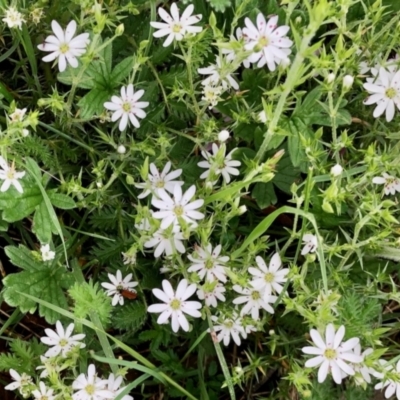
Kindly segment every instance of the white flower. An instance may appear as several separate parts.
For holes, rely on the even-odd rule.
[[[371,95],[364,102],[365,105],[378,104],[377,105],[372,115],[376,118],[380,117],[386,110],[386,119],[388,123],[393,119],[395,112],[395,105],[400,110],[400,71],[391,72],[380,66],[378,78],[374,83],[370,82],[364,83],[364,87]]]
[[[175,185],[183,186],[184,182],[180,181],[173,180],[180,176],[182,172],[182,169],[178,169],[170,172],[171,167],[172,163],[168,161],[161,173],[159,171],[153,162],[150,165],[150,172],[147,177],[147,181],[143,183],[139,183],[135,184],[136,188],[143,189],[143,192],[137,197],[140,199],[147,197],[148,195],[152,193],[159,197],[159,192],[162,190],[166,190],[171,193],[173,193]]]
[[[390,175],[384,172],[382,177],[374,177],[372,181],[373,183],[378,184],[383,184],[384,186],[384,191],[385,195],[389,195],[389,194],[393,195],[397,192],[400,192],[400,180],[397,178]]]
[[[357,384],[359,381],[369,383],[367,384],[371,383],[371,376],[369,375],[376,375],[377,371],[365,365],[364,360],[365,362],[365,357],[373,353],[373,349],[371,348],[366,349],[365,351],[361,353],[361,346],[362,345],[358,344],[354,347],[353,351],[355,355],[362,357],[362,362],[358,364],[353,364],[351,365],[356,373],[356,375],[355,380]]]
[[[205,103],[209,104],[209,109],[210,109],[216,106],[221,99],[220,96],[222,94],[223,90],[222,86],[217,86],[207,85],[203,87],[203,91],[202,92],[203,94],[202,99]]]
[[[49,328],[45,329],[46,336],[41,338],[42,343],[52,347],[45,353],[45,357],[55,357],[61,353],[63,357],[66,357],[68,352],[75,346],[80,346],[78,347],[83,348],[87,345],[79,341],[85,338],[85,334],[79,334],[72,336],[71,335],[74,329],[74,325],[72,322],[64,331],[64,329],[60,321],[56,321],[56,332]]]
[[[265,123],[267,122],[267,116],[265,110],[263,110],[258,114],[258,118],[260,122]]]
[[[113,296],[112,305],[114,306],[118,304],[123,305],[124,303],[124,298],[121,293],[124,290],[130,291],[136,293],[136,292],[133,288],[137,286],[139,282],[131,281],[132,277],[131,273],[124,278],[122,278],[122,273],[118,269],[115,276],[109,273],[108,276],[111,282],[112,283],[106,282],[101,283],[101,286],[105,288],[108,296]]]
[[[233,35],[231,35],[230,40],[231,42],[235,42],[239,41],[243,42],[243,48],[244,50],[244,45],[248,43],[248,38],[245,34],[244,36],[242,30],[239,26],[236,30],[236,37]],[[237,55],[234,49],[226,49],[222,48],[221,51],[226,57],[227,62],[228,61],[233,61],[236,59]],[[243,61],[243,65],[246,69],[250,67],[250,62],[248,58]]]
[[[173,198],[164,191],[159,192],[160,199],[152,198],[152,205],[159,209],[159,211],[153,213],[154,218],[162,220],[161,225],[161,229],[165,229],[172,224],[178,223],[180,218],[184,219],[188,224],[192,224],[193,226],[197,226],[197,223],[193,220],[200,220],[204,218],[204,214],[195,210],[201,207],[204,203],[204,199],[199,199],[192,202],[188,202],[194,197],[197,188],[193,185],[183,195],[181,185],[174,185]]]
[[[290,270],[286,268],[280,269],[282,264],[280,259],[279,253],[275,253],[272,257],[268,268],[266,265],[265,261],[259,256],[256,257],[256,261],[258,268],[251,267],[247,270],[256,278],[250,283],[255,289],[263,291],[267,296],[275,292],[279,294],[281,293],[283,288],[281,284],[287,281],[286,276]]]
[[[226,292],[225,288],[222,284],[214,282],[212,283],[206,282],[202,287],[202,288],[198,290],[196,294],[200,300],[205,300],[206,305],[210,307],[217,307],[217,300],[224,302],[226,301],[226,297],[222,294]]]
[[[238,346],[241,346],[241,341],[240,334],[244,339],[248,336],[238,316],[235,314],[230,318],[224,318],[220,321],[221,319],[215,316],[210,317],[214,323],[219,322],[219,325],[214,325],[213,327],[215,332],[220,332],[216,334],[218,342],[224,341],[223,342],[226,347],[229,345],[231,337]]]
[[[293,43],[286,35],[290,29],[289,26],[284,25],[277,28],[278,16],[273,16],[266,22],[265,18],[260,12],[257,17],[257,27],[253,24],[249,18],[244,19],[246,27],[243,30],[243,34],[248,37],[248,42],[245,46],[245,50],[252,50],[255,52],[249,57],[249,61],[253,63],[258,62],[257,66],[261,69],[266,63],[270,71],[274,71],[277,65],[281,64],[283,61],[288,63],[288,56],[291,52],[290,48]]]
[[[14,380],[15,381],[4,387],[5,390],[14,390],[18,388],[20,389],[27,385],[31,384],[32,382],[32,378],[28,375],[24,373],[21,375],[16,371],[14,369],[10,369],[9,372],[11,376]]]
[[[149,103],[150,102],[138,101],[144,94],[144,90],[139,90],[135,92],[132,84],[128,84],[127,87],[123,86],[120,88],[121,97],[115,96],[115,95],[111,97],[111,102],[105,102],[104,107],[113,112],[111,119],[114,122],[120,119],[119,126],[119,131],[124,131],[130,121],[134,127],[139,128],[140,124],[138,118],[141,119],[145,118],[147,113],[142,109],[148,107]]]
[[[13,113],[10,114],[9,117],[13,123],[16,122],[22,122],[26,113],[27,109],[28,108],[20,109],[16,108]]]
[[[352,86],[354,82],[354,77],[350,75],[345,75],[343,78],[343,88],[346,89],[350,89]]]
[[[136,253],[135,249],[133,250],[128,250],[128,252],[122,252],[123,264],[126,265],[135,265],[137,257],[136,258]]]
[[[174,255],[175,250],[182,254],[186,251],[185,247],[183,243],[184,237],[178,225],[173,225],[172,230],[170,229],[166,230],[162,229],[157,230],[149,240],[144,243],[144,247],[148,248],[155,247],[154,256],[156,258],[160,257],[164,252],[166,256]]]
[[[173,289],[169,281],[165,280],[162,281],[163,291],[159,289],[153,289],[153,294],[164,303],[154,304],[148,307],[148,312],[155,313],[161,313],[157,321],[158,324],[165,324],[170,317],[173,332],[178,332],[180,326],[185,331],[189,331],[189,324],[184,313],[196,318],[202,317],[199,310],[202,307],[200,302],[186,300],[196,292],[196,285],[192,284],[188,285],[188,280],[184,279],[179,282],[176,292]]]
[[[49,358],[44,356],[40,356],[40,359],[43,365],[37,367],[36,370],[43,370],[40,374],[40,378],[45,378],[49,376],[49,370],[51,371],[60,372],[62,369],[62,365],[58,364],[55,358]]]
[[[386,387],[385,393],[384,394],[386,399],[388,399],[396,393],[397,400],[400,400],[400,385],[399,381],[395,381],[391,379],[385,379],[384,377],[385,373],[375,372],[374,376],[382,380],[383,381],[375,385],[375,390],[380,390]],[[397,362],[395,371],[393,371],[394,367],[393,365],[387,365],[387,362],[384,360],[379,360],[379,362],[385,371],[394,374],[398,375],[400,381],[400,361]]]
[[[74,68],[78,68],[78,62],[77,58],[83,55],[86,51],[86,47],[90,42],[88,33],[83,33],[74,38],[73,37],[76,31],[77,25],[73,19],[68,25],[65,31],[63,30],[57,21],[53,20],[51,24],[54,35],[48,36],[42,44],[38,45],[39,50],[46,51],[51,53],[42,59],[45,62],[50,62],[58,58],[58,64],[60,72],[63,72],[66,68],[68,63]]]
[[[35,400],[53,400],[57,397],[54,395],[53,394],[54,390],[46,387],[47,386],[43,383],[45,382],[40,381],[39,384],[39,386],[40,390],[33,390],[32,392],[32,396],[33,394]]]
[[[5,17],[1,20],[6,23],[8,27],[12,29],[13,28],[18,27],[21,31],[22,27],[22,22],[26,22],[21,13],[14,7],[10,6],[6,11],[5,13]]]
[[[224,142],[229,139],[230,135],[229,131],[225,130],[221,130],[223,131],[220,131],[218,135],[218,139],[220,142]]]
[[[109,390],[103,388],[107,385],[107,380],[102,380],[97,377],[95,366],[91,363],[88,368],[88,372],[86,376],[83,372],[73,381],[72,386],[73,390],[79,390],[71,396],[73,400],[97,400],[114,398],[114,394]]]
[[[205,250],[199,247],[196,247],[196,252],[188,256],[188,258],[193,264],[189,267],[188,272],[195,272],[199,275],[200,279],[205,279],[208,281],[220,280],[218,281],[226,282],[226,275],[225,268],[224,264],[229,261],[229,256],[220,256],[222,245],[217,245],[213,251],[212,249],[212,245],[208,244]]]
[[[328,84],[334,83],[333,82],[335,79],[336,78],[334,73],[331,73],[327,75],[326,80]]]
[[[112,399],[115,399],[118,395],[120,393],[126,388],[124,387],[120,388],[123,379],[122,376],[119,376],[115,377],[113,373],[111,373],[107,381],[107,388],[111,393],[112,391],[113,395]],[[133,400],[133,397],[129,395],[125,395],[120,399],[123,400]]]
[[[343,172],[343,168],[340,164],[336,164],[331,168],[330,172],[333,177],[337,177],[341,175]]]
[[[17,172],[15,169],[14,162],[10,167],[7,163],[4,158],[0,155],[0,180],[4,181],[0,189],[1,192],[5,192],[9,189],[12,184],[19,193],[23,193],[23,189],[19,181],[19,180],[25,176],[25,172]]]
[[[306,233],[308,234],[304,234],[302,240],[304,243],[305,244],[301,252],[302,255],[305,255],[309,253],[314,253],[316,250],[318,246],[318,240],[316,235],[310,234]]]
[[[251,314],[251,317],[255,320],[259,320],[259,311],[261,308],[268,312],[268,313],[273,314],[274,310],[269,303],[274,303],[277,299],[277,297],[273,295],[268,295],[262,290],[257,290],[253,288],[244,288],[238,285],[233,285],[233,289],[237,292],[243,295],[234,299],[233,302],[235,304],[242,304],[246,303],[242,309],[240,315]]]
[[[204,75],[210,75],[200,83],[204,86],[211,86],[209,85],[217,86],[220,84],[225,91],[230,87],[234,88],[235,90],[239,90],[239,85],[231,75],[223,70],[227,69],[227,64],[226,60],[219,56],[216,56],[216,64],[212,64],[205,68],[199,68],[197,73]]]
[[[227,156],[226,154],[226,148],[224,144],[219,147],[214,143],[212,145],[212,154],[204,149],[201,153],[206,160],[207,161],[200,161],[197,165],[202,168],[206,168],[207,170],[201,174],[200,179],[206,179],[210,175],[210,171],[213,170],[214,175],[218,177],[221,173],[225,182],[225,183],[229,183],[231,179],[230,175],[237,176],[241,173],[236,167],[240,167],[241,162],[237,160],[232,160],[232,156],[236,148],[231,151]],[[216,184],[216,181],[212,182]]]
[[[178,41],[181,41],[187,33],[195,34],[202,31],[202,27],[192,25],[200,21],[202,18],[202,14],[192,15],[194,8],[193,4],[190,4],[184,11],[181,17],[180,17],[178,8],[176,3],[172,3],[170,8],[171,16],[161,7],[158,10],[159,15],[166,23],[158,22],[150,22],[151,26],[159,30],[155,32],[152,35],[157,38],[163,37],[168,35],[167,39],[164,41],[163,46],[166,47],[170,45],[174,39]]]
[[[126,152],[126,147],[123,145],[119,145],[117,148],[117,152],[122,155],[123,154],[127,153]]]
[[[325,337],[325,342],[317,330],[311,328],[310,335],[316,347],[306,346],[301,350],[306,354],[317,355],[305,362],[305,367],[310,368],[319,366],[318,377],[318,382],[323,383],[330,372],[334,380],[338,384],[342,383],[342,371],[349,375],[354,375],[356,371],[346,362],[355,363],[359,363],[363,361],[362,357],[351,352],[359,342],[359,338],[352,338],[342,343],[345,333],[345,328],[343,325],[338,329],[336,333],[333,324],[329,324],[326,328]]]
[[[151,230],[151,224],[149,219],[148,218],[144,218],[139,222],[141,223],[133,225],[135,226],[135,227],[138,231],[142,231],[147,232]],[[153,213],[151,210],[151,214]]]
[[[48,244],[44,245],[42,245],[40,249],[43,261],[49,261],[54,259],[55,257],[55,252],[50,250],[50,245]]]

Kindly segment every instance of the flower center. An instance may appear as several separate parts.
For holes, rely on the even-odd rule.
[[[68,340],[67,340],[64,338],[59,341],[59,345],[60,347],[64,347],[68,344]]]
[[[90,384],[86,386],[85,389],[85,390],[89,395],[93,395],[95,392],[95,386],[91,384]]]
[[[227,327],[229,329],[233,327],[233,322],[231,321],[228,321],[224,322],[225,327]]]
[[[62,44],[61,44],[59,48],[60,52],[64,54],[68,52],[69,50],[69,45],[65,43],[64,43]]]
[[[15,178],[15,170],[12,168],[10,168],[6,173],[7,179],[12,180],[16,179]]]
[[[258,41],[257,47],[261,50],[263,48],[269,45],[270,41],[268,37],[262,36]]]
[[[388,88],[385,93],[386,95],[389,99],[393,99],[397,94],[397,90],[393,88]]]
[[[181,302],[177,299],[173,299],[170,303],[170,307],[174,310],[176,311],[180,309],[181,305]]]
[[[325,350],[324,355],[326,359],[331,360],[335,359],[337,355],[337,354],[336,350],[332,349],[329,349],[329,348]]]
[[[165,182],[162,180],[158,180],[160,181],[156,181],[155,186],[157,188],[164,188],[165,186]]]
[[[174,23],[172,27],[172,32],[175,33],[180,33],[183,27],[182,26],[180,23]]]
[[[124,102],[122,105],[122,107],[123,111],[128,112],[132,111],[131,110],[131,103],[127,102]]]
[[[174,208],[174,212],[177,217],[179,217],[183,215],[184,211],[184,210],[183,206],[179,205],[178,205]]]
[[[209,270],[213,268],[214,267],[214,263],[213,260],[209,259],[207,260],[206,260],[205,264],[205,268]]]
[[[24,386],[30,383],[31,383],[32,380],[30,376],[25,374],[24,372],[21,376],[21,386]]]
[[[41,396],[40,400],[48,400],[48,397],[44,395],[45,396]]]
[[[264,277],[265,281],[265,282],[270,283],[274,281],[274,274],[273,274],[269,272],[267,273],[266,273]]]
[[[260,295],[259,291],[253,291],[251,294],[252,301],[253,300],[259,300],[261,296]]]

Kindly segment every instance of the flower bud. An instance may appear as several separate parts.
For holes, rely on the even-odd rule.
[[[269,332],[270,337],[271,336],[275,335],[275,332],[272,328]]]
[[[117,36],[121,36],[124,32],[124,24],[120,24],[116,29],[115,34]]]
[[[326,80],[328,84],[332,83],[335,79],[335,74],[331,73],[326,77]]]
[[[117,152],[120,154],[124,154],[126,153],[126,149],[124,145],[119,145],[117,149]]]
[[[260,122],[265,123],[266,123],[267,119],[267,116],[264,110],[262,111],[258,114],[258,118]]]
[[[218,136],[218,140],[221,142],[225,142],[230,136],[229,132],[227,130],[223,130],[219,132]]]
[[[29,130],[27,129],[22,129],[22,135],[23,137],[27,137],[29,134]]]
[[[350,89],[352,86],[354,81],[354,77],[350,75],[345,75],[343,79],[343,88],[346,89]]]
[[[330,172],[332,176],[337,177],[341,175],[343,171],[343,169],[341,165],[339,164],[337,164],[331,168]]]
[[[244,205],[240,206],[238,209],[239,215],[240,215],[244,214],[247,210],[247,207]]]

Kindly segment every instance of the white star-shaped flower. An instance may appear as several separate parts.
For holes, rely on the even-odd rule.
[[[308,233],[303,236],[302,240],[304,244],[304,246],[301,252],[302,255],[305,255],[309,253],[314,253],[316,250],[318,246],[318,240],[316,235],[310,234]]]
[[[115,276],[109,273],[108,276],[111,282],[112,283],[106,282],[101,283],[101,286],[105,288],[108,296],[113,296],[112,303],[113,307],[118,304],[123,305],[124,303],[124,296],[120,293],[124,290],[130,291],[136,293],[136,292],[133,288],[137,286],[139,282],[131,281],[132,277],[132,273],[128,274],[124,279],[120,270],[117,271]]]
[[[389,194],[393,195],[397,193],[395,192],[400,192],[400,179],[397,178],[386,173],[382,173],[382,177],[374,177],[372,181],[375,184],[383,184],[384,186],[384,191],[385,195],[389,195]]]
[[[208,108],[211,109],[216,106],[221,99],[220,95],[224,92],[222,86],[217,86],[207,85],[203,87],[202,94],[203,94],[202,99],[203,102],[209,105]]]
[[[214,282],[210,283],[211,282],[206,282],[202,287],[202,288],[197,291],[197,295],[200,300],[204,300],[206,305],[210,307],[217,307],[218,301],[225,302],[226,300],[224,294],[226,291],[225,287],[222,284]]]
[[[14,380],[15,381],[4,387],[5,390],[11,390],[20,389],[32,383],[32,378],[28,375],[24,373],[20,374],[16,371],[13,369],[9,369],[9,373]]]
[[[83,373],[77,377],[72,384],[72,389],[77,392],[72,395],[72,400],[98,400],[114,398],[114,394],[109,390],[105,388],[107,384],[107,380],[103,380],[98,378],[94,364],[90,364],[88,368],[87,376]]]
[[[208,281],[213,281],[217,279],[222,282],[226,282],[226,278],[225,265],[229,260],[229,256],[220,256],[222,245],[217,245],[213,250],[211,244],[208,244],[205,250],[199,247],[196,247],[196,252],[188,256],[188,260],[192,261],[192,265],[189,267],[188,272],[195,272],[199,275],[200,279],[204,279],[204,278]]]
[[[400,111],[400,71],[391,72],[380,66],[378,78],[375,82],[368,82],[363,85],[366,90],[371,94],[364,102],[365,105],[378,104],[377,105],[372,115],[376,118],[380,117],[386,110],[386,119],[388,123],[393,119],[396,106]]]
[[[184,183],[183,181],[179,181],[173,180],[180,176],[182,172],[182,169],[178,169],[170,172],[171,166],[171,162],[167,162],[161,173],[160,173],[154,163],[150,163],[150,172],[147,177],[147,181],[143,183],[139,183],[135,184],[136,188],[143,189],[143,192],[137,198],[142,199],[152,193],[159,197],[159,192],[162,190],[166,190],[172,194],[175,186],[176,185],[182,186]]]
[[[54,259],[56,254],[55,252],[50,250],[50,245],[48,244],[44,245],[42,245],[40,249],[43,261],[49,261]]]
[[[361,353],[361,345],[357,344],[353,350],[354,354],[362,358],[362,362],[355,364],[351,364],[355,372],[355,381],[357,384],[361,384],[365,383],[370,384],[371,382],[371,375],[375,376],[378,372],[364,364],[364,361],[367,356],[373,353],[373,348],[368,348]]]
[[[41,338],[42,343],[52,347],[45,353],[45,357],[54,357],[60,354],[64,357],[66,357],[68,352],[75,346],[78,346],[83,349],[86,345],[80,341],[85,338],[85,334],[79,334],[72,336],[71,335],[74,329],[74,325],[72,322],[64,331],[64,329],[60,321],[56,321],[56,331],[48,328],[44,330],[47,336]]]
[[[218,342],[224,341],[223,342],[226,347],[229,345],[231,337],[235,343],[239,346],[241,345],[241,340],[240,336],[242,336],[244,339],[247,338],[247,334],[242,324],[242,320],[235,314],[233,314],[232,317],[219,318],[216,316],[211,317],[212,321],[217,324],[213,326],[214,330],[217,334],[217,338]]]
[[[66,30],[63,30],[57,21],[53,20],[51,24],[54,35],[48,36],[43,43],[38,45],[39,50],[51,53],[42,59],[45,62],[51,62],[58,58],[58,66],[61,73],[66,69],[68,63],[73,68],[78,68],[78,57],[82,56],[86,51],[86,47],[90,42],[88,33],[82,33],[74,38],[77,26],[76,22],[73,20],[68,24]]]
[[[236,37],[233,35],[231,35],[230,40],[230,42],[242,42],[243,44],[244,49],[244,45],[248,43],[248,38],[245,34],[244,36],[242,30],[239,26],[236,30]],[[222,48],[221,51],[226,57],[227,62],[228,61],[234,61],[237,57],[235,50]],[[243,61],[243,65],[246,69],[250,67],[250,62],[248,58]]]
[[[288,268],[280,269],[282,264],[281,259],[279,253],[275,253],[272,257],[268,267],[263,259],[259,256],[256,257],[256,261],[258,268],[251,267],[248,269],[249,273],[255,277],[251,282],[251,284],[255,289],[263,291],[267,296],[272,294],[272,292],[281,293],[283,288],[281,284],[286,282],[288,278],[284,277],[288,274],[289,270]]]
[[[397,399],[400,400],[400,361],[397,362],[395,370],[392,364],[387,365],[387,361],[383,360],[379,360],[379,362],[385,371],[386,372],[390,372],[397,375],[399,380],[385,379],[385,374],[380,372],[375,372],[374,376],[383,381],[375,385],[375,390],[381,390],[386,388],[384,394],[386,399],[391,398],[395,393]]]
[[[153,294],[164,303],[155,304],[148,306],[148,312],[153,313],[161,313],[157,320],[157,324],[165,324],[171,317],[171,325],[174,332],[178,331],[180,326],[185,331],[189,331],[189,324],[185,314],[187,314],[195,318],[201,317],[201,312],[197,311],[202,307],[200,302],[194,301],[186,301],[196,292],[196,284],[189,284],[187,280],[185,278],[179,282],[176,292],[173,289],[169,281],[165,280],[162,281],[163,291],[159,289],[153,289]]]
[[[176,251],[182,254],[186,251],[185,247],[183,243],[184,237],[180,229],[179,225],[173,225],[172,229],[161,229],[157,230],[149,240],[144,243],[144,247],[148,248],[155,247],[154,256],[156,258],[160,257],[164,252],[166,256],[172,255]]]
[[[287,64],[289,61],[288,56],[291,52],[290,48],[293,43],[286,35],[289,31],[291,27],[284,25],[279,27],[277,26],[278,16],[272,16],[267,23],[263,14],[259,13],[257,17],[257,28],[249,18],[245,18],[245,23],[246,27],[243,30],[243,35],[246,35],[248,39],[248,43],[245,45],[245,49],[255,51],[248,59],[253,63],[258,62],[257,66],[261,69],[266,63],[270,71],[274,71],[279,64]]]
[[[120,119],[119,126],[119,131],[124,131],[130,122],[134,127],[139,128],[140,124],[138,118],[141,119],[145,118],[147,114],[143,109],[149,106],[149,102],[141,101],[137,101],[144,95],[144,90],[139,90],[135,92],[132,84],[128,84],[128,87],[122,86],[120,90],[121,97],[113,95],[110,102],[105,102],[104,107],[113,112],[111,119],[114,122]]]
[[[301,350],[306,354],[316,355],[305,363],[305,367],[310,368],[319,366],[318,375],[318,382],[323,383],[330,372],[334,380],[337,384],[341,384],[343,376],[342,371],[348,375],[355,375],[355,370],[347,363],[349,362],[354,364],[362,362],[363,358],[352,351],[359,342],[359,338],[353,338],[343,342],[345,332],[345,328],[342,324],[335,334],[334,324],[330,324],[326,327],[325,338],[325,342],[317,330],[311,328],[310,335],[316,347],[307,346]]]
[[[1,192],[5,192],[9,189],[12,184],[19,193],[23,193],[23,189],[21,183],[18,181],[25,176],[25,172],[17,172],[15,169],[14,162],[10,167],[7,163],[4,158],[0,155],[0,180],[4,181],[0,189]]]
[[[212,64],[205,68],[199,68],[198,73],[202,75],[210,75],[200,83],[204,86],[217,86],[221,85],[224,91],[231,87],[236,90],[239,90],[239,86],[235,79],[233,78],[231,74],[224,71],[229,63],[227,60],[217,55],[216,60],[216,64]]]
[[[107,381],[107,388],[113,395],[112,399],[114,399],[126,388],[124,387],[120,388],[123,379],[122,376],[118,376],[116,378],[113,373],[111,373]],[[129,395],[125,395],[120,399],[123,400],[133,400],[133,397]]]
[[[195,7],[191,3],[184,11],[181,17],[180,17],[178,8],[176,3],[172,3],[170,10],[171,15],[161,7],[158,10],[159,15],[164,22],[150,22],[151,26],[159,30],[155,32],[152,35],[157,38],[168,36],[162,45],[167,48],[174,40],[181,41],[187,33],[195,34],[202,31],[202,27],[192,25],[200,21],[202,18],[202,14],[192,15]]]
[[[26,22],[21,13],[14,7],[11,6],[6,9],[5,14],[5,18],[2,19],[3,23],[4,21],[10,29],[18,27],[21,31],[22,29],[22,22]]]
[[[241,173],[236,167],[240,167],[241,162],[237,160],[232,160],[232,155],[238,149],[234,149],[226,156],[226,147],[223,143],[219,148],[217,144],[213,143],[212,146],[212,153],[205,150],[201,151],[202,156],[207,160],[205,161],[198,162],[198,166],[202,168],[206,168],[206,171],[201,174],[200,179],[207,179],[212,169],[213,175],[217,177],[222,174],[225,183],[229,183],[231,179],[231,175],[233,176],[237,176]],[[212,182],[215,184],[217,181]]]
[[[34,400],[53,400],[57,397],[53,394],[54,390],[46,387],[45,383],[41,381],[39,383],[39,390],[37,389],[32,391],[32,395],[34,396]]]
[[[27,109],[28,108],[20,109],[16,108],[13,113],[10,114],[9,117],[11,121],[11,122],[15,123],[16,122],[22,122],[25,116]]]
[[[171,224],[175,224],[179,223],[179,218],[181,218],[193,226],[197,226],[197,223],[193,220],[200,220],[204,218],[204,214],[196,210],[204,204],[204,200],[200,199],[190,202],[196,192],[196,188],[193,184],[183,195],[181,185],[174,185],[173,198],[164,191],[159,192],[160,199],[153,197],[152,201],[152,205],[161,211],[153,212],[153,217],[157,219],[161,219],[161,229],[167,229]]]
[[[233,289],[238,293],[243,295],[234,299],[233,302],[235,304],[242,304],[246,303],[243,307],[240,314],[242,316],[248,314],[255,320],[259,320],[259,310],[262,309],[273,315],[274,311],[270,303],[274,303],[277,299],[277,297],[273,295],[267,295],[264,290],[257,290],[253,288],[244,288],[238,285],[233,285]]]

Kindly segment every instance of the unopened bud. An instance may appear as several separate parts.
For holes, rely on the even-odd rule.
[[[352,86],[354,81],[354,77],[350,75],[345,75],[343,79],[343,88],[346,89],[350,89]]]
[[[218,136],[218,140],[221,142],[225,142],[230,136],[229,132],[227,130],[223,130],[219,132]]]
[[[335,79],[335,74],[331,73],[326,77],[326,80],[328,84],[332,83]]]
[[[339,164],[337,164],[331,168],[330,172],[332,176],[337,177],[341,175],[343,171],[343,167]]]
[[[270,337],[271,336],[275,335],[275,332],[272,328],[269,332]]]
[[[117,36],[121,36],[124,32],[124,24],[120,24],[116,29],[115,34]]]
[[[126,153],[126,149],[124,145],[119,145],[117,149],[117,152],[120,154],[124,154]]]
[[[97,189],[98,187],[99,189],[103,186],[102,182],[98,182],[100,181],[96,182]]]
[[[27,129],[23,129],[22,131],[22,135],[23,137],[27,137],[29,134],[29,130]]]
[[[265,123],[266,123],[267,119],[267,116],[265,111],[264,110],[262,111],[258,114],[258,118],[260,122]]]
[[[239,215],[240,215],[244,214],[247,210],[247,207],[244,205],[240,206],[238,209]]]

